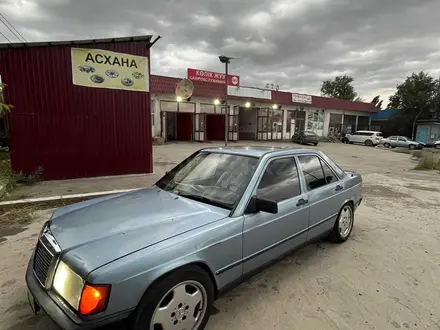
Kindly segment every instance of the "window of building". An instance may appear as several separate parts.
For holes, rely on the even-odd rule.
[[[310,191],[324,186],[328,183],[322,167],[320,159],[316,156],[299,156],[299,160],[303,174],[305,178],[307,189]]]
[[[283,158],[274,160],[269,163],[257,188],[257,196],[259,197],[278,202],[292,198],[300,195],[301,193],[300,185],[297,166],[294,158]]]

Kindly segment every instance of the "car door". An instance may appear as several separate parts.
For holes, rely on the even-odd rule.
[[[395,136],[391,136],[387,139],[389,140],[389,144],[393,147],[396,147],[397,145],[397,137]]]
[[[349,141],[353,143],[357,143],[358,135],[359,133],[357,132],[355,132],[349,136]]]
[[[397,144],[398,147],[407,147],[409,143],[408,142],[406,138],[402,137],[398,137]]]
[[[298,156],[298,161],[305,188],[307,189],[308,201],[310,209],[310,213],[309,230],[307,240],[311,240],[331,230],[334,224],[340,209],[345,200],[345,189],[343,183],[326,162],[320,156],[313,154],[308,155],[302,155]]]
[[[294,156],[275,158],[269,160],[263,173],[260,178],[252,195],[278,202],[278,214],[271,214],[263,212],[251,214],[245,212],[244,219],[243,242],[243,273],[249,272],[267,263],[292,249],[305,243],[309,219],[309,207],[307,201],[307,196],[302,190],[296,161]]]

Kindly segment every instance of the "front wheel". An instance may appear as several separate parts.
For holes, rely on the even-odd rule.
[[[414,145],[409,145],[409,149],[412,150],[416,149],[416,146]]]
[[[145,294],[138,306],[134,316],[132,330],[154,330],[158,329],[165,330],[171,329],[176,330],[203,330],[209,319],[214,298],[214,288],[210,277],[202,268],[195,266],[187,266],[174,272],[155,283]]]
[[[440,149],[440,144],[438,144],[436,145],[435,146],[436,149]]]
[[[351,203],[348,203],[343,206],[339,212],[337,219],[331,233],[330,233],[328,237],[332,242],[339,243],[345,242],[349,237],[352,231],[354,223],[354,211],[353,207]]]

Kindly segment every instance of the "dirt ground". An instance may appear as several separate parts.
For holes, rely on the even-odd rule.
[[[356,214],[355,226],[351,237],[346,243],[339,245],[322,242],[308,246],[257,275],[219,299],[215,304],[217,311],[208,324],[207,330],[238,329],[323,329],[440,329],[440,175],[435,172],[415,172],[410,170],[415,164],[408,155],[368,147],[324,144],[320,147],[346,169],[356,170],[364,176],[364,201]],[[32,316],[27,304],[24,272],[41,225],[50,215],[50,210],[36,212],[34,222],[23,222],[22,230],[0,231],[0,330],[53,330],[57,329],[46,316]],[[155,150],[155,158],[165,162],[178,162],[182,157],[201,146],[179,145],[179,153],[173,151],[172,144]]]

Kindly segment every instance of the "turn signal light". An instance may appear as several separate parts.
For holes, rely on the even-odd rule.
[[[110,294],[110,286],[106,285],[95,286],[86,284],[83,289],[82,293],[79,307],[79,311],[81,315],[90,315],[99,313],[105,310],[107,306],[108,301]]]

